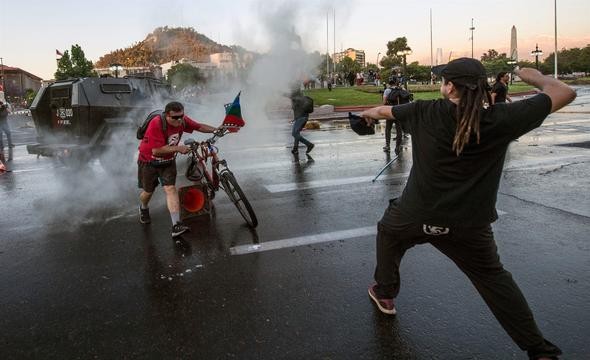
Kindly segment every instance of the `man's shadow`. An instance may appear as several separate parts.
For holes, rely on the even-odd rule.
[[[304,184],[310,180],[309,169],[314,165],[315,161],[309,154],[301,155],[297,154],[293,154],[292,168],[293,170],[294,179],[297,184]],[[296,191],[296,197],[298,198],[300,205],[310,206],[309,201],[313,200],[313,197],[306,191]]]

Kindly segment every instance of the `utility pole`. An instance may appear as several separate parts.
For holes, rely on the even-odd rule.
[[[335,63],[336,45],[335,24],[335,8],[333,8],[333,57],[332,59],[333,63],[333,67],[332,72],[335,73]]]
[[[469,29],[471,32],[471,58],[474,58],[474,31],[475,29],[473,21],[474,20],[472,17],[471,22],[471,26]]]
[[[556,1],[558,0],[554,0],[554,42],[555,40],[554,49],[554,78],[557,79],[558,77],[558,69],[557,50],[558,52],[557,43],[557,8]]]
[[[6,91],[5,87],[4,70],[3,59],[4,58],[0,57],[1,75],[2,82],[1,84],[2,86],[2,90],[6,95],[5,91]]]
[[[433,49],[432,30],[432,8],[430,8],[430,51],[431,55],[430,68],[430,83],[433,84],[433,75],[432,71],[433,65]]]
[[[326,17],[326,37],[327,45],[326,60],[327,72],[326,77],[328,77],[330,72],[329,69],[329,26],[329,12],[327,12]]]

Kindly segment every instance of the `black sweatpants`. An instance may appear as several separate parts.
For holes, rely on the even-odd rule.
[[[398,121],[397,121],[389,119],[386,120],[385,135],[385,145],[386,147],[390,147],[391,134],[393,125],[395,125],[396,133],[396,143],[395,150],[396,154],[398,153],[401,148],[401,145],[403,133],[401,125]]]
[[[377,283],[377,295],[382,298],[393,298],[398,295],[400,287],[399,265],[405,252],[416,244],[430,243],[453,261],[469,278],[503,328],[520,348],[527,351],[532,360],[542,356],[553,357],[561,354],[560,349],[544,339],[534,320],[533,315],[522,293],[509,272],[504,269],[497,253],[497,248],[490,225],[466,228],[447,228],[414,222],[403,215],[396,204],[396,200],[392,200],[378,225],[377,244],[377,264],[374,276]]]

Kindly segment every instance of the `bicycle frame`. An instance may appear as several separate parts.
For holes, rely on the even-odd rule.
[[[258,223],[255,213],[250,203],[224,159],[220,159],[218,155],[218,149],[214,144],[218,138],[223,136],[230,131],[226,127],[214,132],[214,136],[200,143],[192,139],[185,140],[185,145],[190,146],[189,159],[189,166],[186,173],[187,179],[194,182],[199,182],[207,187],[209,198],[213,199],[216,193],[219,189],[223,189],[232,203],[234,204],[244,219],[250,227],[255,228]],[[207,169],[207,164],[210,160],[210,170]]]
[[[189,155],[191,163],[199,167],[199,171],[200,171],[213,192],[219,191],[220,185],[219,178],[221,173],[228,170],[226,161],[222,159],[220,161],[218,154],[218,149],[214,144],[217,140],[219,138],[225,135],[228,131],[224,130],[217,133],[212,137],[202,142],[193,142],[188,144],[191,148]],[[207,168],[207,163],[210,162],[209,170]]]

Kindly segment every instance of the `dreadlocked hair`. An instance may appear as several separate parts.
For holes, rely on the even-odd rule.
[[[452,150],[455,151],[457,156],[462,152],[464,148],[469,142],[471,134],[476,134],[478,145],[480,141],[480,119],[482,110],[489,104],[491,104],[491,95],[487,89],[488,85],[486,79],[479,79],[477,88],[473,90],[458,84],[454,84],[460,99],[456,113],[456,120],[457,124],[452,146]]]

